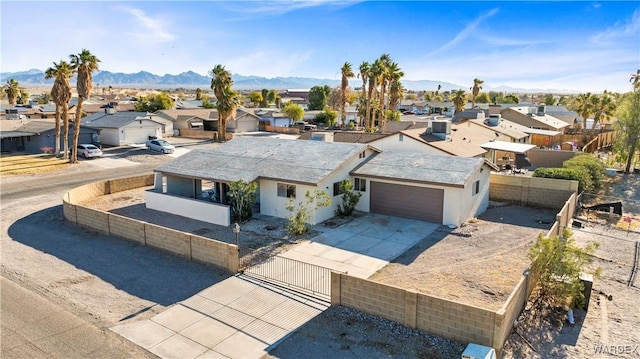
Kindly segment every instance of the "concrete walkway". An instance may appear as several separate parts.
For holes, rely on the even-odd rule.
[[[236,275],[210,287],[148,320],[118,326],[110,329],[162,358],[260,358],[276,343],[327,308],[329,304],[320,300]],[[325,267],[365,279],[435,230],[439,225],[418,221],[371,214],[367,214],[336,228],[317,228],[324,232],[309,242],[298,244],[281,256]]]

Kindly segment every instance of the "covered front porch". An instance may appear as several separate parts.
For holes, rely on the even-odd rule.
[[[229,226],[231,222],[230,200],[227,194],[229,189],[227,182],[176,176],[155,172],[154,188],[145,192],[146,208],[166,212],[218,225]]]

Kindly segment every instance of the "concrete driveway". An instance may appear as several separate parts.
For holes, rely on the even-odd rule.
[[[279,287],[256,281],[241,275],[224,280],[181,302],[150,319],[110,328],[115,332],[162,358],[260,358],[292,332],[329,307],[328,303]],[[322,233],[311,240],[297,245],[279,256],[318,265],[365,279],[438,228],[439,224],[372,214],[366,214],[358,218],[334,228],[315,226]]]
[[[351,221],[334,228],[321,228],[316,225],[316,230],[323,230],[323,233],[304,243],[298,245],[279,255],[281,256],[347,273],[356,277],[367,278],[431,233],[441,225],[408,219],[368,213]]]

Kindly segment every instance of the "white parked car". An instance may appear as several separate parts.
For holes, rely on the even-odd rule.
[[[79,144],[77,147],[77,154],[79,157],[88,158],[92,158],[101,157],[103,153],[102,152],[99,148],[92,144]]]
[[[153,139],[146,142],[146,146],[149,150],[156,151],[163,153],[163,154],[172,153],[175,151],[175,147],[165,140],[161,139]]]

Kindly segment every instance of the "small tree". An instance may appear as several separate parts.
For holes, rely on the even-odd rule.
[[[317,115],[313,120],[317,123],[324,123],[327,127],[331,127],[335,125],[336,124],[337,112],[334,111],[327,108],[322,112]]]
[[[561,237],[546,237],[540,233],[535,244],[529,249],[529,257],[532,262],[531,267],[532,275],[538,279],[539,297],[542,301],[553,305],[584,306],[584,297],[583,293],[584,287],[579,277],[581,272],[585,272],[588,266],[593,260],[592,256],[600,245],[596,242],[591,242],[583,248],[577,246],[570,230],[565,228]],[[592,272],[597,276],[600,272],[599,268]]]
[[[340,190],[342,193],[342,204],[338,204],[335,214],[341,217],[347,217],[351,215],[355,209],[356,205],[357,205],[362,194],[357,191],[353,191],[353,183],[348,179],[340,182]]]
[[[230,199],[230,204],[232,215],[232,221],[236,222],[243,223],[252,218],[252,211],[255,200],[255,193],[258,187],[257,182],[252,182],[248,183],[243,180],[239,180],[229,183],[229,190],[227,195]]]
[[[299,121],[303,118],[304,114],[304,109],[300,106],[297,104],[293,102],[289,102],[283,107],[282,112],[289,118],[292,123],[298,121]]]
[[[286,208],[292,215],[288,218],[287,229],[292,235],[300,235],[306,233],[310,228],[308,223],[311,219],[312,214],[320,207],[328,207],[331,203],[331,198],[323,191],[316,189],[313,193],[308,190],[305,194],[305,199],[296,205],[293,197],[289,198]]]

